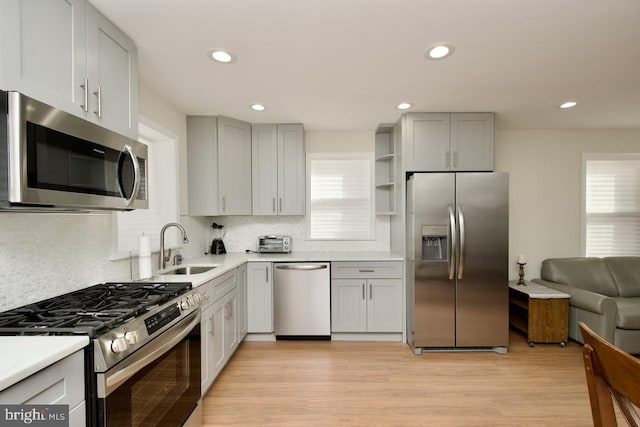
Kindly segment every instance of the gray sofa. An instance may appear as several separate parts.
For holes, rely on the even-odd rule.
[[[569,310],[569,337],[583,343],[577,324],[581,321],[603,338],[631,354],[640,354],[640,257],[584,258],[560,258],[543,260],[541,268],[541,278],[533,281],[566,293],[571,296]]]

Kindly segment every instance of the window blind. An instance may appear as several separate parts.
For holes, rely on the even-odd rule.
[[[585,217],[586,221],[585,236],[585,255],[597,257],[612,256],[640,256],[640,157],[632,158],[586,159],[585,164]]]
[[[374,222],[372,200],[372,168],[370,155],[365,153],[355,158],[328,158],[309,156],[309,238],[314,239],[339,240],[357,240],[373,238],[373,228]]]

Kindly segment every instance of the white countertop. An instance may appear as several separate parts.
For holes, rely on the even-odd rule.
[[[0,354],[0,391],[5,389],[71,354],[89,344],[89,338],[85,336],[0,336],[0,346],[3,350]]]
[[[570,298],[571,296],[565,293],[542,285],[534,282],[524,280],[526,285],[517,285],[515,281],[509,282],[509,287],[517,291],[527,294],[530,298],[539,299],[555,299]]]
[[[166,275],[158,274],[151,277],[148,281],[171,282],[191,282],[196,287],[241,265],[246,262],[301,262],[322,261],[326,262],[335,261],[400,261],[404,260],[399,254],[391,252],[294,252],[287,254],[230,253],[223,255],[205,255],[192,259],[186,259],[181,266],[202,266],[213,265],[217,267],[205,273],[186,275]],[[167,269],[176,268],[172,266]]]

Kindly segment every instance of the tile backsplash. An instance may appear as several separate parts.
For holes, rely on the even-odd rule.
[[[227,252],[243,252],[248,249],[255,250],[257,235],[287,235],[292,236],[292,251],[390,251],[390,228],[388,216],[377,216],[375,225],[376,233],[376,240],[348,241],[332,241],[306,240],[307,227],[305,217],[299,216],[221,216],[212,218],[211,222],[215,222],[224,226],[224,241]]]
[[[138,277],[138,258],[111,260],[111,255],[114,237],[113,228],[113,216],[109,213],[84,214],[72,213],[67,214],[53,213],[19,213],[1,212],[0,219],[2,226],[0,230],[0,311],[10,309],[106,281],[129,281]],[[209,223],[202,218],[181,217],[180,221],[185,226],[191,242],[180,249],[186,259],[202,255]],[[153,272],[158,270],[158,252],[152,254]]]
[[[129,281],[138,277],[138,258],[111,260],[114,235],[113,228],[113,216],[109,213],[81,214],[0,212],[0,312],[106,281]],[[376,217],[376,239],[367,241],[306,241],[306,224],[304,216],[275,216],[193,217],[181,216],[180,221],[187,231],[190,242],[180,249],[186,261],[202,256],[210,245],[213,231],[209,225],[214,222],[224,225],[225,236],[224,240],[227,252],[243,252],[247,249],[255,250],[257,235],[270,234],[289,235],[293,237],[293,251],[388,251],[390,246],[389,217]],[[158,253],[152,254],[153,272],[158,270]]]

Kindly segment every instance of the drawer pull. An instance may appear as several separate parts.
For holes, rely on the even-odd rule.
[[[359,272],[362,273],[373,273],[376,271],[374,270],[366,270],[360,269]]]

